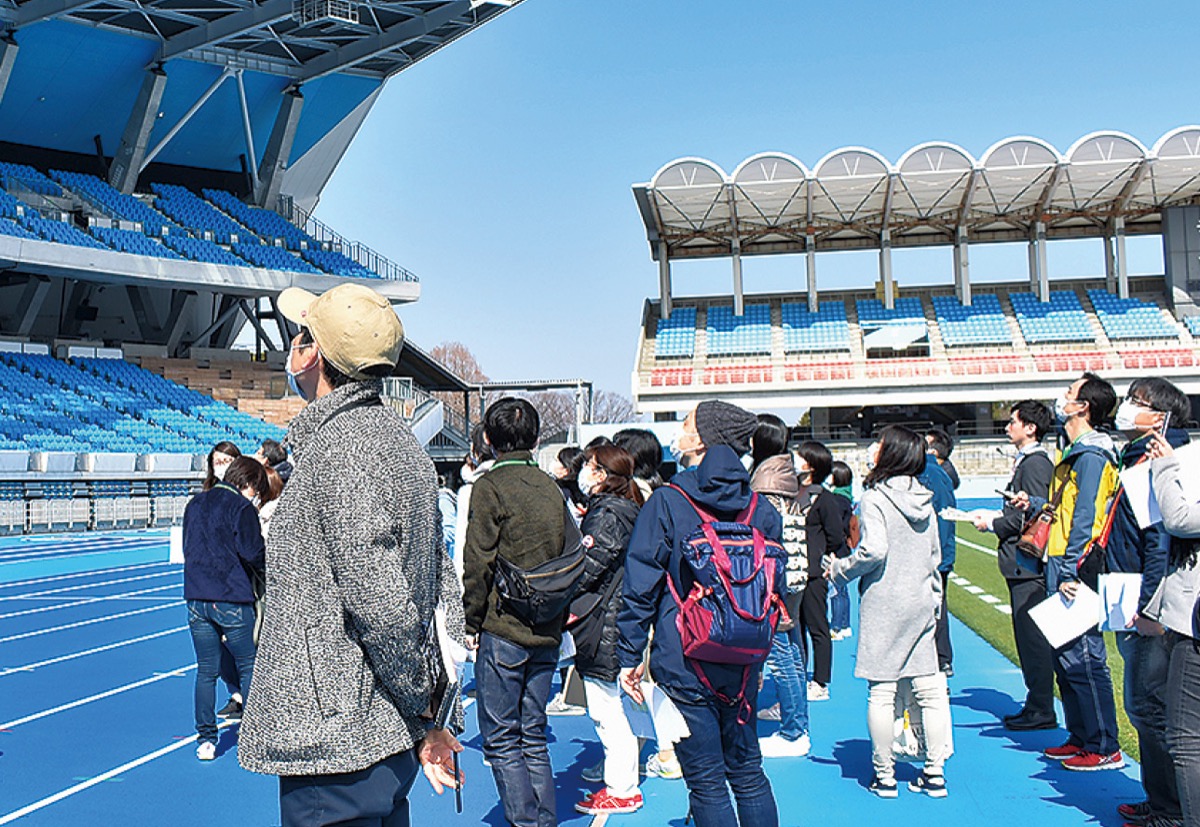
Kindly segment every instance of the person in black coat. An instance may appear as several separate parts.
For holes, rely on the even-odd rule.
[[[1018,731],[1057,728],[1054,706],[1054,654],[1052,648],[1029,615],[1029,610],[1046,598],[1045,574],[1041,562],[1019,551],[1016,546],[1029,516],[1006,501],[1000,515],[984,513],[975,519],[975,528],[994,532],[999,540],[997,555],[1000,572],[1005,578],[1010,593],[1011,615],[1019,662],[1028,694],[1021,712],[1004,717],[1005,728]],[[1012,407],[1005,433],[1018,452],[1008,490],[1012,492],[1026,491],[1032,496],[1047,498],[1055,464],[1042,446],[1041,440],[1053,424],[1052,412],[1041,402],[1026,399]]]
[[[605,786],[576,805],[578,811],[591,814],[634,811],[642,806],[642,796],[638,787],[638,742],[626,717],[617,680],[620,669],[617,650],[620,634],[617,621],[623,604],[624,563],[629,540],[643,500],[641,492],[634,480],[634,458],[624,449],[612,444],[587,448],[584,462],[578,473],[579,488],[589,498],[581,529],[587,551],[588,572],[579,597],[574,601],[568,623],[575,642],[575,670],[582,676],[588,709],[605,752],[603,775]]]

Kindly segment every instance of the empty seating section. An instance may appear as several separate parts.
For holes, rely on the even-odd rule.
[[[655,368],[651,373],[651,387],[689,385],[693,382],[693,368],[687,368]]]
[[[993,294],[974,295],[971,306],[964,306],[954,296],[933,296],[932,301],[944,343],[950,347],[968,345],[981,345],[1011,343],[1012,336],[998,297]]]
[[[49,219],[27,213],[21,220],[25,227],[44,240],[68,245],[108,250],[109,248],[95,239],[66,222]]]
[[[818,363],[804,364],[789,364],[784,366],[783,375],[785,382],[814,382],[847,381],[854,378],[854,363],[849,361],[827,361]]]
[[[1104,290],[1092,289],[1086,291],[1107,336],[1116,340],[1141,339],[1177,339],[1179,334],[1177,329],[1165,319],[1161,309],[1153,303],[1134,298],[1122,299]]]
[[[300,253],[302,258],[324,271],[333,275],[356,278],[381,278],[378,274],[363,265],[336,251],[321,249],[306,249]]]
[[[0,234],[18,237],[21,238],[36,239],[39,237],[18,224],[9,218],[0,218]]]
[[[163,244],[188,259],[193,261],[236,266],[247,266],[247,262],[213,242],[188,236],[171,234],[163,238]]]
[[[768,364],[758,364],[756,365],[734,366],[716,366],[705,368],[703,375],[703,384],[712,384],[769,383],[773,378],[773,367]]]
[[[1085,341],[1094,340],[1095,335],[1075,291],[1051,291],[1049,302],[1040,302],[1035,294],[1027,292],[1013,292],[1009,295],[1023,335],[1028,344],[1052,342]]]
[[[183,258],[174,252],[141,233],[135,231],[95,226],[89,229],[93,235],[113,249],[122,252],[140,255],[177,260]]]
[[[770,304],[744,305],[744,316],[735,316],[733,306],[709,306],[707,319],[707,351],[710,356],[729,356],[771,353],[771,323]]]
[[[1186,316],[1184,320],[1188,330],[1193,336],[1200,336],[1200,315]]]
[[[12,189],[14,185],[31,191],[40,195],[55,197],[62,196],[61,187],[55,182],[38,170],[30,166],[23,164],[0,161],[0,186],[7,190]]]
[[[1124,352],[1120,354],[1121,363],[1126,369],[1155,370],[1163,368],[1190,368],[1196,366],[1200,362],[1190,350],[1175,348],[1170,349],[1152,349]]]
[[[1101,351],[1066,351],[1053,353],[1033,353],[1033,359],[1038,371],[1080,374],[1086,371],[1101,372],[1109,369],[1111,365],[1108,353]]]
[[[204,189],[201,194],[210,202],[264,239],[283,239],[287,248],[296,251],[321,246],[318,241],[279,214],[269,210],[247,205],[236,196],[226,191],[211,189]]]
[[[655,358],[690,358],[694,355],[697,311],[695,307],[675,307],[669,319],[660,318],[657,322],[655,338]]]
[[[232,249],[235,254],[254,265],[270,269],[306,273],[321,274],[321,271],[282,248],[253,243],[245,243],[239,242],[232,245]]]
[[[104,211],[114,217],[141,223],[145,234],[160,238],[164,233],[164,228],[168,232],[183,232],[179,228],[167,221],[162,214],[151,208],[134,196],[122,193],[99,178],[81,173],[57,170],[50,170],[49,175],[58,183],[74,191],[97,205]]]
[[[939,360],[924,358],[898,358],[894,359],[869,359],[865,365],[865,376],[870,379],[936,378],[944,374],[944,368]]]
[[[1029,372],[1034,368],[1027,358],[1016,355],[995,354],[995,355],[969,357],[949,357],[950,373],[955,376],[978,376],[1002,374],[1016,374]]]
[[[253,234],[230,217],[182,186],[153,183],[150,188],[158,197],[157,208],[175,221],[184,226],[202,233],[207,232],[212,233],[214,240],[222,244],[230,244],[236,241],[257,241]]]
[[[0,191],[0,217],[11,218],[16,218],[29,208],[16,198],[4,191]]]
[[[204,453],[218,441],[230,440],[246,451],[253,451],[263,438],[282,438],[283,431],[118,359],[81,359],[69,364],[46,355],[0,353],[0,450],[132,453]]]
[[[900,297],[895,299],[893,309],[888,310],[879,299],[861,299],[856,301],[859,326],[868,327],[880,327],[892,325],[911,325],[916,326],[925,324],[924,311],[920,297]]]
[[[850,351],[850,339],[844,301],[827,301],[820,304],[817,312],[810,312],[806,305],[783,302],[781,318],[783,330],[784,351],[788,353],[799,352]]]

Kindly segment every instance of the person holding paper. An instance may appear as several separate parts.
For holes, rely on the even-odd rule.
[[[1116,642],[1124,661],[1124,699],[1126,711],[1138,734],[1141,757],[1141,777],[1146,796],[1144,803],[1126,805],[1132,812],[1141,807],[1152,814],[1176,821],[1182,817],[1174,770],[1166,739],[1166,692],[1170,654],[1162,635],[1144,635],[1137,624],[1167,572],[1171,538],[1161,523],[1140,528],[1130,498],[1123,487],[1118,489],[1111,533],[1105,550],[1108,571],[1141,575],[1140,589],[1129,631],[1117,631]],[[1185,393],[1160,376],[1134,380],[1116,413],[1115,425],[1129,440],[1121,455],[1121,467],[1127,470],[1148,460],[1154,435],[1166,425],[1186,423],[1190,415],[1190,403]],[[1167,427],[1165,434],[1167,442],[1176,449],[1189,441],[1187,433],[1180,427]]]
[[[1005,728],[1016,731],[1054,729],[1058,726],[1054,706],[1054,655],[1052,649],[1029,615],[1030,610],[1046,597],[1045,571],[1042,562],[1019,551],[1016,546],[1026,523],[1026,514],[1006,499],[1002,512],[978,512],[974,523],[977,529],[995,533],[998,539],[997,557],[1000,572],[1005,578],[1010,595],[1011,617],[1019,663],[1028,693],[1021,711],[1003,718]],[[1055,464],[1040,442],[1054,423],[1053,414],[1044,404],[1035,400],[1026,400],[1012,406],[1005,432],[1017,453],[1007,491],[1024,491],[1034,497],[1047,498]]]
[[[1090,372],[1073,382],[1056,404],[1056,415],[1068,445],[1055,469],[1049,495],[1060,499],[1047,548],[1047,589],[1072,601],[1087,570],[1082,567],[1093,552],[1093,544],[1102,534],[1110,500],[1117,483],[1116,461],[1112,439],[1098,430],[1116,403],[1116,395],[1110,383]],[[1062,699],[1069,737],[1065,744],[1043,750],[1045,757],[1061,761],[1065,769],[1087,771],[1123,768],[1125,760],[1119,748],[1115,703],[1103,635],[1095,628],[1055,651],[1055,675]],[[1040,511],[1047,501],[1023,491],[1013,500],[1017,507]]]

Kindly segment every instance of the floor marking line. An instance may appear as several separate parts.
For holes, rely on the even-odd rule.
[[[998,555],[997,551],[993,549],[956,537],[956,544],[982,552],[996,558]]]
[[[4,637],[0,637],[0,643],[4,643],[39,636],[50,633],[72,629],[117,619],[123,618],[174,607],[185,605],[185,601],[181,600],[176,602],[104,616],[62,625]]]
[[[151,677],[127,684],[35,713],[4,723],[0,723],[0,728],[9,729],[65,711],[116,695],[172,677],[180,677],[188,672],[197,668],[196,663],[163,673],[157,673]]]
[[[176,575],[178,573],[171,571],[145,574],[69,586],[63,586],[55,588],[15,595],[6,595],[3,599],[14,599],[38,597],[114,585]]]
[[[88,598],[58,605],[46,606],[0,614],[0,620],[40,613],[77,607],[110,600],[165,591],[171,589],[176,589],[180,586],[177,582],[168,585],[146,589],[138,590],[99,597]]]
[[[130,645],[167,636],[189,630],[187,625],[108,644],[101,646],[45,660],[20,666],[7,668],[0,670],[0,677],[19,672],[29,672],[47,666],[54,665],[87,656],[124,647]]]
[[[144,548],[128,548],[116,546],[110,549],[95,551],[70,551],[65,549],[51,552],[41,552],[18,559],[8,560],[0,560],[0,566],[14,565],[33,562],[37,562],[45,557],[64,558],[71,558],[101,555],[126,554],[132,551],[138,551],[160,546],[166,547],[166,543],[155,543]]]
[[[80,572],[68,573],[37,578],[0,583],[0,589],[35,585],[47,582],[56,582],[62,580],[90,577],[99,574],[108,574],[153,567],[159,567],[173,565],[166,562],[159,563],[148,563],[117,567],[104,568]]]

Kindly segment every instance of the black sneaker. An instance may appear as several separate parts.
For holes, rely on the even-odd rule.
[[[1151,806],[1148,800],[1135,803],[1125,803],[1118,805],[1117,811],[1127,824],[1140,825],[1145,824],[1153,813]]]
[[[241,718],[243,707],[241,703],[231,699],[222,709],[217,712],[217,716],[223,719],[230,720],[236,720]]]
[[[872,780],[868,788],[869,791],[882,798],[898,798],[898,789],[895,782],[886,783],[882,781],[876,775]]]
[[[921,792],[935,798],[942,798],[947,796],[947,790],[943,776],[930,776],[922,772],[916,780],[908,783],[909,790],[915,792]]]

